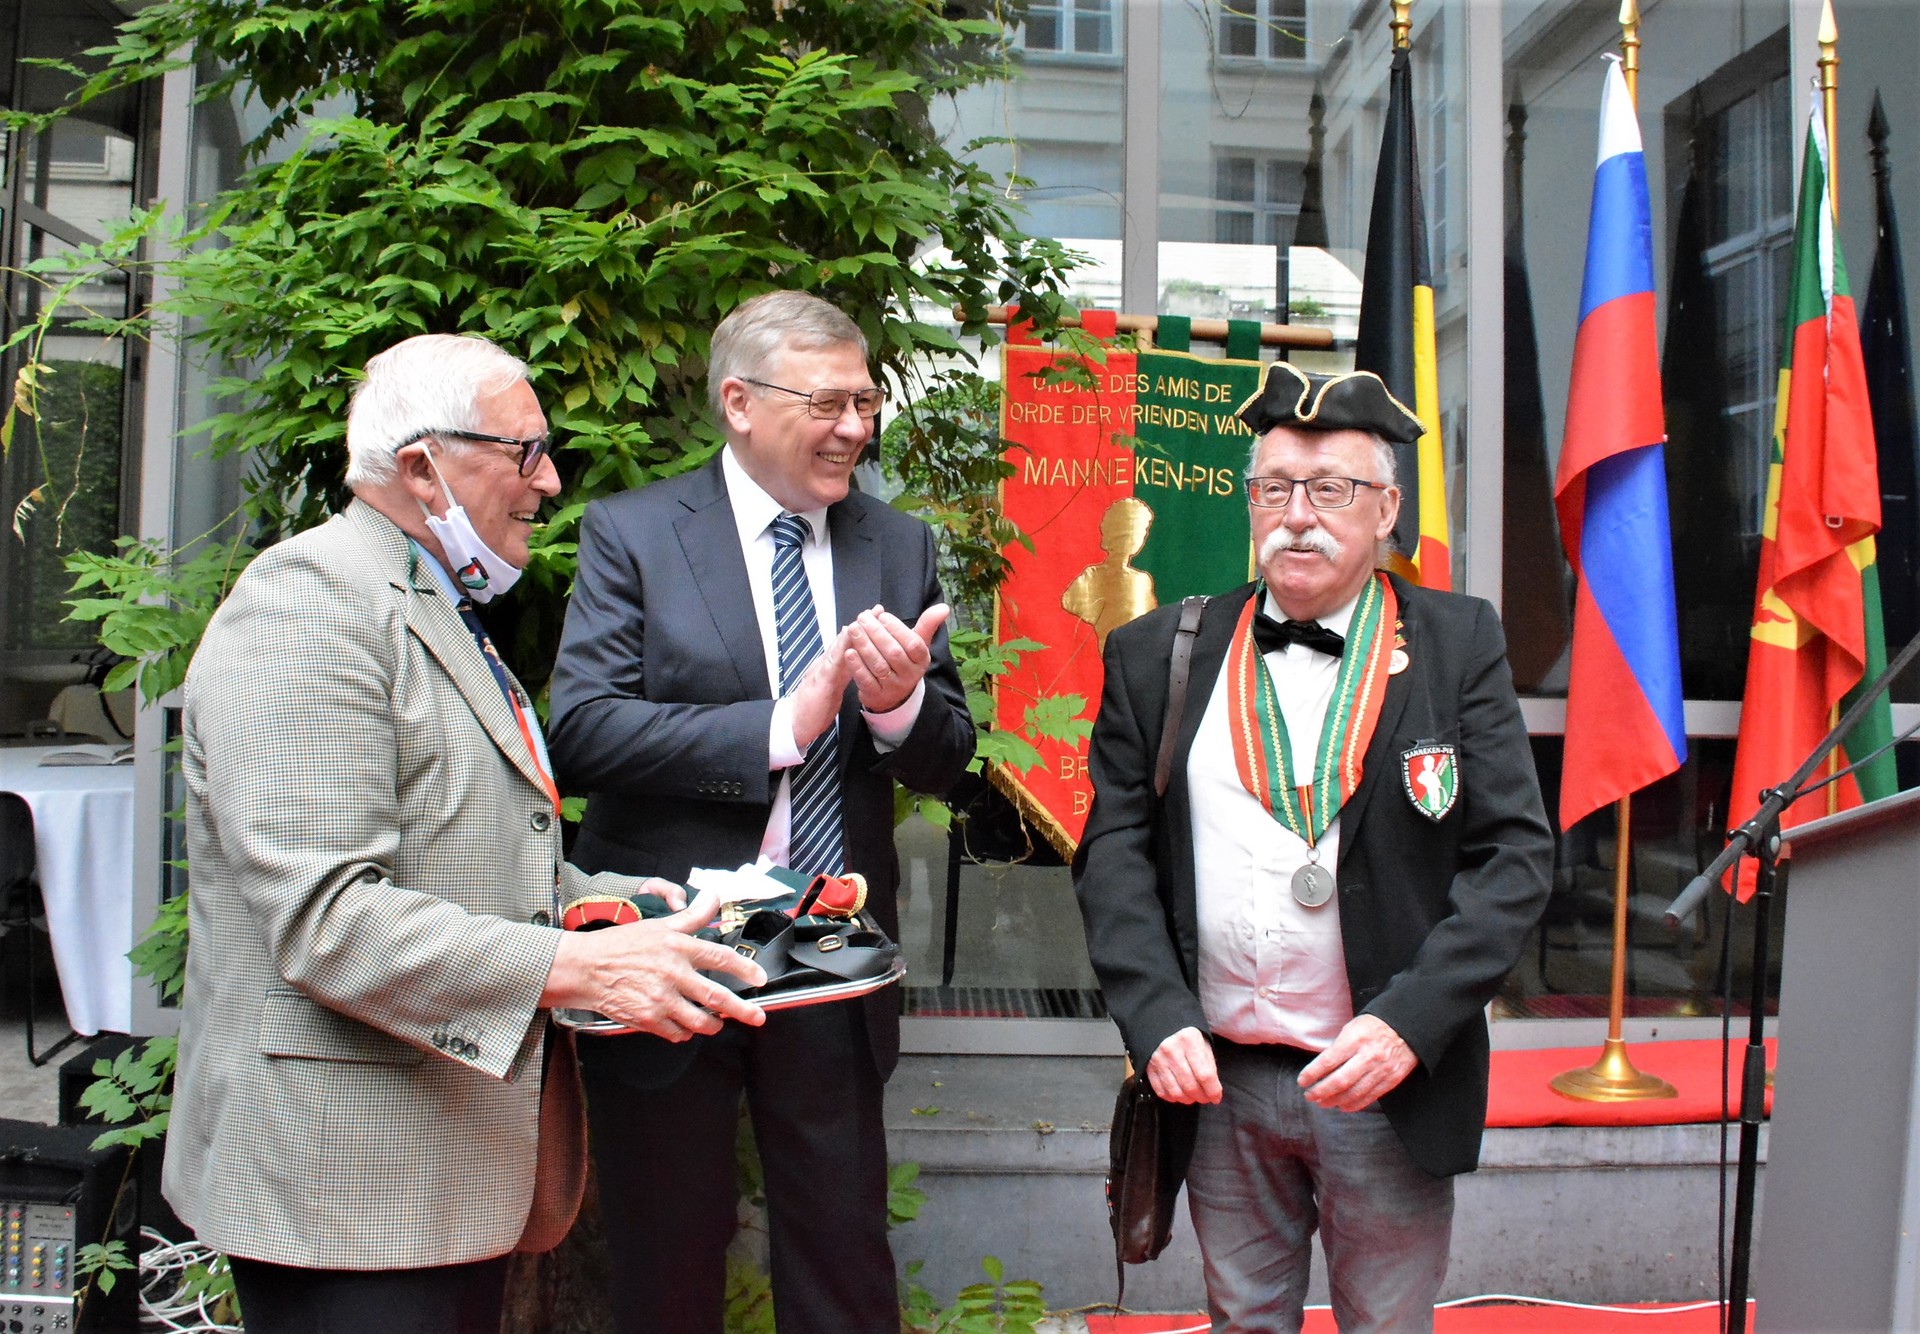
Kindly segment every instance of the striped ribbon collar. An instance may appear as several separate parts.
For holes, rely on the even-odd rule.
[[[1250,597],[1238,620],[1228,654],[1230,719],[1235,763],[1242,784],[1274,818],[1311,847],[1321,837],[1361,782],[1364,756],[1381,714],[1395,636],[1382,630],[1397,622],[1397,598],[1384,574],[1377,574],[1363,588],[1350,623],[1334,689],[1320,728],[1320,743],[1309,783],[1297,782],[1287,729],[1270,672],[1253,639],[1252,624],[1262,598]]]

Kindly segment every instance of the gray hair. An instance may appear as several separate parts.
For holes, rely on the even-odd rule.
[[[364,377],[353,393],[347,417],[348,485],[387,483],[394,475],[394,453],[401,442],[420,432],[471,430],[478,426],[476,400],[502,391],[529,377],[527,364],[486,339],[473,335],[430,334],[411,337],[372,357],[366,364]]]
[[[1396,460],[1393,445],[1377,432],[1363,431],[1371,439],[1374,449],[1374,477],[1366,479],[1390,486],[1397,485]],[[1248,479],[1254,476],[1259,453],[1265,439],[1263,435],[1255,437],[1250,448],[1243,476]]]
[[[857,346],[863,361],[869,356],[869,344],[857,324],[836,307],[811,294],[793,290],[777,290],[760,295],[740,305],[717,326],[711,339],[708,369],[708,397],[717,422],[725,423],[719,386],[728,378],[754,378],[766,373],[767,363],[781,350],[813,351],[849,345]]]

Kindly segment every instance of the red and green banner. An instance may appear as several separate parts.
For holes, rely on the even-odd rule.
[[[1150,609],[1196,594],[1218,594],[1246,582],[1253,572],[1242,478],[1254,437],[1234,414],[1258,387],[1263,366],[1256,360],[1206,358],[1173,351],[1110,352],[1101,365],[1046,347],[1008,343],[1003,352],[1003,432],[1013,473],[1002,485],[1003,512],[1033,543],[1008,548],[1010,568],[998,605],[998,638],[1040,643],[996,682],[996,726],[1026,732],[1027,711],[1036,701],[1071,694],[1085,699],[1079,718],[1093,719],[1103,680],[1101,654],[1108,632]],[[994,780],[1064,855],[1077,846],[1091,798],[1084,740],[1040,739],[1041,762],[1022,773],[1002,766]],[[1072,380],[1048,372],[1075,366]]]
[[[1803,168],[1749,658],[1729,812],[1731,826],[1754,814],[1761,790],[1786,780],[1834,724],[1852,692],[1884,668],[1886,656],[1874,550],[1880,515],[1876,451],[1857,322],[1829,194],[1824,124],[1816,97]],[[1897,790],[1891,750],[1789,809],[1780,821],[1785,828]],[[1884,696],[1834,753],[1835,770],[1891,741],[1891,713]],[[1736,890],[1743,899],[1753,892],[1754,871],[1747,862]]]

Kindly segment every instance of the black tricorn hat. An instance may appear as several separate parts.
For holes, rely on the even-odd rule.
[[[1396,399],[1375,373],[1359,371],[1327,376],[1303,371],[1287,362],[1271,363],[1262,388],[1241,405],[1236,414],[1257,438],[1276,427],[1326,431],[1352,429],[1375,433],[1392,443],[1409,444],[1417,442],[1425,429],[1417,415]]]

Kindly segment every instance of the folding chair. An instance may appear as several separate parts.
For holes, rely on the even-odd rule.
[[[30,1062],[38,1068],[81,1036],[74,1031],[44,1052],[35,1052],[35,1038],[38,974],[35,964],[34,934],[48,932],[37,871],[37,861],[32,808],[16,793],[0,792],[0,939],[20,928],[26,960],[27,1019],[26,1043]]]

